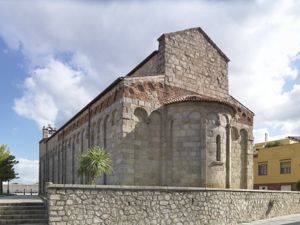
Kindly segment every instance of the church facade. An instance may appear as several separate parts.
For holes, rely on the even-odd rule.
[[[58,130],[48,135],[48,129],[45,127],[43,138],[40,142],[40,169],[39,174],[40,192],[45,193],[45,182],[51,182],[61,184],[82,184],[86,182],[85,177],[77,174],[79,166],[79,157],[90,147],[97,145],[104,147],[109,153],[113,166],[113,172],[98,179],[97,184],[167,186],[214,187],[223,188],[253,188],[253,159],[252,148],[253,136],[252,131],[254,114],[247,108],[229,94],[228,87],[228,58],[207,35],[201,28],[192,28],[186,30],[164,34],[158,39],[159,47],[128,74],[117,79],[108,87]]]

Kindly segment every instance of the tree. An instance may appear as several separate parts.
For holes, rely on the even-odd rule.
[[[5,145],[1,145],[0,148],[0,194],[4,193],[3,192],[3,181],[8,181],[8,182],[13,179],[17,178],[17,174],[15,172],[14,167],[18,162],[15,158],[15,156],[11,155],[9,150],[7,146]],[[8,194],[9,192],[9,186],[8,188]]]
[[[89,148],[86,154],[82,154],[80,157],[80,166],[77,172],[81,175],[85,175],[87,178],[87,182],[90,184],[95,184],[96,182],[96,178],[103,174],[103,173],[107,173],[112,171],[111,160],[109,159],[109,155],[104,149],[99,146],[94,146],[96,147]]]
[[[3,171],[2,173],[1,168],[4,163],[4,162],[6,159],[10,154],[9,150],[6,145],[0,145],[0,194],[4,193],[3,192],[3,181],[2,177]]]
[[[4,167],[1,169],[1,166],[0,168],[0,172],[1,170],[5,173],[3,175],[2,177],[3,181],[7,181],[8,183],[7,190],[7,194],[9,194],[9,182],[10,180],[18,178],[17,175],[19,175],[15,172],[14,167],[18,162],[13,155],[9,155],[4,162]]]

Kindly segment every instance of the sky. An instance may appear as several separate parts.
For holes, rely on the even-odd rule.
[[[229,83],[230,93],[255,113],[254,128],[255,143],[264,141],[264,133],[268,133],[270,140],[300,134],[300,0],[264,0],[244,1],[240,0],[218,1],[209,0],[197,1],[45,1],[28,1],[0,0],[0,144],[6,144],[20,162],[17,167],[20,178],[15,182],[24,183],[34,183],[38,181],[38,143],[41,138],[41,128],[48,124],[58,128],[119,76],[124,76],[150,53],[158,47],[157,39],[161,34],[193,27],[201,27],[230,59],[229,68]]]

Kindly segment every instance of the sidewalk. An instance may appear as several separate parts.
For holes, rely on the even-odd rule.
[[[11,196],[4,196],[0,197],[0,204],[3,203],[22,203],[27,202],[42,203],[43,201],[39,196],[23,195],[13,195]]]
[[[242,223],[242,225],[284,225],[300,225],[300,214],[292,214],[294,215],[283,216],[269,219],[256,221],[254,222],[246,223]]]

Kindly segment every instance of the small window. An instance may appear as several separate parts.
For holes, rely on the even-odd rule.
[[[216,140],[216,161],[221,161],[221,139],[220,135],[217,135]]]
[[[262,190],[268,190],[268,186],[259,186],[259,188],[257,189]]]
[[[261,163],[263,164],[259,164],[258,167],[258,174],[259,176],[263,176],[267,175],[267,163]]]
[[[280,164],[280,174],[290,174],[291,172],[291,161],[281,161]]]

